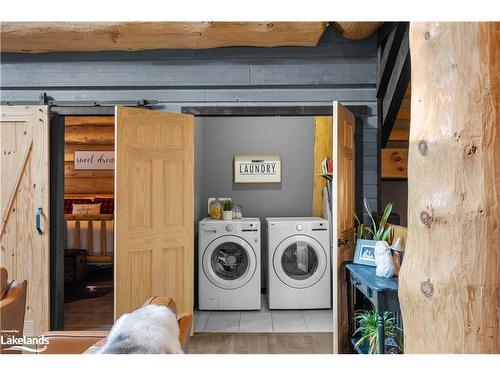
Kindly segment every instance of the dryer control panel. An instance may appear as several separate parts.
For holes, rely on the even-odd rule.
[[[326,221],[322,221],[318,222],[312,222],[311,225],[311,231],[327,231],[328,229],[328,222]]]
[[[285,235],[294,233],[299,234],[305,234],[313,232],[328,232],[329,228],[328,221],[319,218],[311,220],[277,219],[272,219],[268,221],[268,227],[270,232],[279,233]]]

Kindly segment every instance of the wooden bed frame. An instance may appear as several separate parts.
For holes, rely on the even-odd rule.
[[[113,262],[113,255],[107,254],[106,244],[107,234],[106,221],[113,221],[113,214],[82,215],[78,214],[65,214],[64,217],[67,231],[67,222],[75,222],[75,238],[76,248],[81,248],[80,225],[80,221],[88,222],[87,237],[87,261],[94,263],[108,263]],[[93,231],[94,225],[100,225],[100,247],[99,255],[95,255],[93,250]]]

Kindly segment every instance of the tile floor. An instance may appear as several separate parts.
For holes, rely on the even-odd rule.
[[[194,332],[332,332],[333,326],[333,319],[332,310],[269,310],[266,296],[262,294],[262,309],[259,311],[195,311],[194,328]]]

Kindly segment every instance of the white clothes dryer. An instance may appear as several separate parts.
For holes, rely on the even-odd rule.
[[[321,218],[313,218],[301,217],[299,218],[266,218],[268,233],[268,267],[267,290],[270,309],[310,309],[331,308],[331,270],[330,237],[328,221]]]

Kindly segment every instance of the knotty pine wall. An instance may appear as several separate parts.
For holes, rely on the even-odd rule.
[[[64,174],[65,180],[65,196],[110,195],[114,195],[114,170],[74,170],[74,151],[114,151],[114,116],[99,117],[91,116],[68,116],[65,119],[65,170]]]

